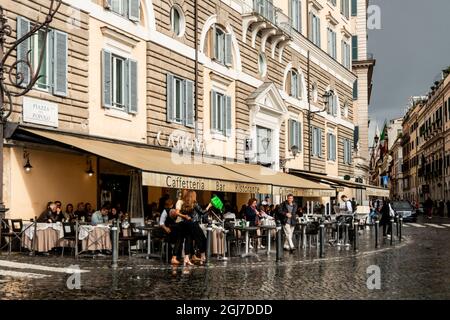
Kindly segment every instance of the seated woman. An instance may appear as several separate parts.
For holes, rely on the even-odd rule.
[[[249,224],[250,227],[254,227],[259,225],[260,218],[264,215],[259,211],[257,209],[257,199],[253,198],[252,198],[248,201],[248,204],[245,213],[245,220],[250,223]],[[259,238],[260,234],[259,228],[256,232],[258,239],[258,248],[264,249],[264,246],[261,245],[261,239]],[[250,244],[249,243],[249,248],[253,248],[254,247]]]
[[[190,255],[192,255],[192,261],[196,261],[204,263],[206,259],[206,238],[200,226],[203,216],[208,212],[212,205],[211,202],[205,210],[202,209],[197,202],[196,192],[191,190],[186,192],[181,208],[180,212],[178,212],[178,216],[182,218],[183,227],[185,236],[185,252],[184,265],[192,265],[190,259]],[[201,254],[200,260],[195,254],[193,243],[195,241],[195,247]]]

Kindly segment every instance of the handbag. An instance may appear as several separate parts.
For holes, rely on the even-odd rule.
[[[395,212],[389,203],[389,213],[390,217],[394,217],[395,216]]]

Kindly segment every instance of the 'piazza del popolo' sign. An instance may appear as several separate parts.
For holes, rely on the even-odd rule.
[[[143,172],[143,185],[168,188],[181,189],[188,189],[204,191],[232,192],[237,193],[269,194],[271,191],[270,185],[263,185],[248,183],[243,183],[213,179],[199,178],[157,173]]]
[[[58,127],[58,105],[47,101],[24,97],[23,100],[23,121],[27,123],[31,123],[53,127]]]

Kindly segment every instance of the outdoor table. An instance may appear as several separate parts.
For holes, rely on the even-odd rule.
[[[37,223],[35,227],[31,227],[28,225],[23,226],[24,231],[22,235],[22,239],[23,247],[28,249],[31,251],[44,252],[48,252],[54,248],[59,246],[60,239],[64,237],[64,233],[62,228],[62,224],[58,222],[59,223]]]
[[[153,231],[159,228],[159,226],[146,225],[144,226],[138,226],[135,228],[143,231],[147,231],[148,240],[147,249],[147,253],[145,256],[147,259],[152,258],[160,258],[160,256],[152,253],[152,246],[151,237],[152,231]]]
[[[276,226],[274,225],[261,225],[260,228],[262,229],[266,229],[267,231],[267,255],[269,255],[271,250],[271,232],[272,230],[276,230]]]
[[[258,230],[258,227],[254,226],[255,227],[235,227],[235,230],[239,230],[245,232],[245,240],[246,244],[245,253],[241,255],[242,258],[254,256],[258,256],[257,255],[256,253],[250,253],[249,250],[249,232]],[[256,244],[255,244],[256,246],[258,245]]]
[[[112,250],[112,247],[110,233],[110,229],[108,225],[100,225],[94,226],[81,224],[83,225],[79,225],[79,232],[78,239],[81,240],[82,246],[82,251],[91,251],[108,250]]]

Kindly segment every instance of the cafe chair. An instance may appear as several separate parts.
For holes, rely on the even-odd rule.
[[[139,248],[138,243],[140,243],[140,248],[143,253],[144,247],[144,242],[147,241],[147,236],[144,234],[142,230],[138,229],[137,226],[138,223],[130,223],[131,233],[134,238],[136,242],[136,249],[138,250]]]
[[[66,246],[65,240],[66,241],[67,241],[71,250],[71,254],[75,253],[74,252],[75,246],[79,244],[77,243],[76,242],[76,238],[75,223],[63,222],[62,225],[63,229],[63,233],[64,235],[62,239],[63,243],[62,244],[62,250],[61,257],[65,256],[64,255],[64,250]]]
[[[19,249],[21,250],[22,245],[21,244],[21,236],[23,228],[23,223],[22,219],[5,219],[3,220],[2,221],[1,232],[2,238],[8,239],[7,244],[0,248],[1,249],[7,245],[8,245],[8,254],[10,255],[12,251],[12,247],[13,243],[17,240],[19,243]],[[0,245],[1,243],[1,239],[0,239]]]
[[[306,233],[306,239],[309,244],[309,247],[312,247],[312,241],[313,241],[317,244],[315,245],[317,248],[319,239],[318,240],[319,229],[320,223],[317,221],[310,221],[306,226],[305,235]]]
[[[128,252],[129,257],[131,257],[131,244],[132,242],[136,242],[136,238],[133,234],[133,229],[131,223],[128,228],[123,228],[123,224],[121,222],[119,225],[120,230],[119,235],[119,247],[121,243],[122,244],[127,244]],[[126,247],[122,246],[123,250],[123,255]]]

